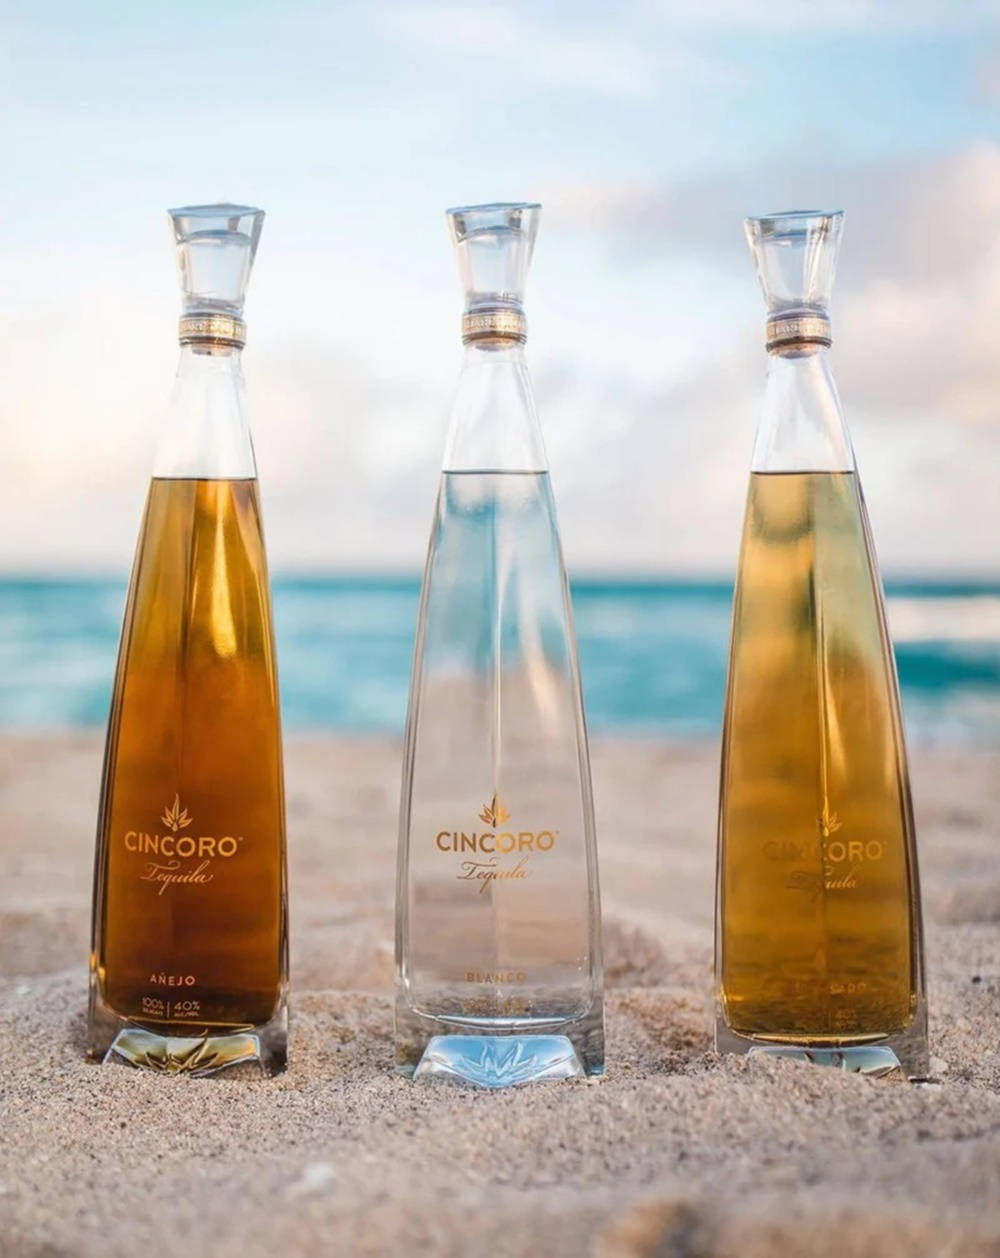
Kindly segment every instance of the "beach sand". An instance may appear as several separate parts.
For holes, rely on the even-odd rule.
[[[712,897],[716,748],[596,740],[593,753],[602,871],[607,972],[608,1072],[603,1080],[531,1086],[495,1093],[395,1077],[391,1041],[392,919],[399,746],[387,740],[291,738],[287,744],[292,922],[293,1024],[289,1072],[276,1079],[166,1077],[83,1061],[92,841],[101,752],[99,735],[0,740],[0,1255],[115,1257],[135,1254],[350,1255],[743,1258],[810,1255],[959,1258],[1000,1254],[1000,868],[997,856],[1000,755],[918,753],[913,766],[926,917],[933,1083],[917,1086],[773,1060],[718,1058],[711,1049]]]

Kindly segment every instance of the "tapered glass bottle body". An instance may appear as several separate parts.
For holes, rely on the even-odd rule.
[[[773,349],[764,410],[751,474],[736,590],[724,729],[720,803],[717,924],[717,1041],[721,1049],[791,1053],[874,1073],[902,1069],[913,1077],[926,1072],[926,1025],[916,848],[896,674],[864,498],[822,342],[792,342]]]
[[[89,1053],[162,1070],[207,1073],[238,1063],[255,1062],[269,1074],[284,1067],[286,1053],[287,916],[285,834],[280,723],[270,598],[255,465],[245,416],[239,346],[203,340],[183,348],[171,416],[154,470],[131,580],[111,708],[97,839]]]
[[[598,1073],[603,1070],[603,1016],[596,851],[588,753],[569,595],[550,482],[520,344],[500,341],[468,346],[438,495],[424,579],[410,697],[401,805],[397,915],[396,1063],[407,1075],[446,1075],[489,1086]]]

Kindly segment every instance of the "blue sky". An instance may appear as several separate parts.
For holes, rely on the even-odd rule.
[[[229,197],[269,211],[248,303],[247,368],[272,558],[276,567],[419,566],[458,357],[460,295],[441,211],[455,202],[538,198],[545,206],[528,295],[530,352],[569,560],[577,570],[724,571],[733,564],[763,376],[762,309],[739,222],[744,214],[815,203],[848,211],[841,272],[834,295],[835,364],[886,569],[999,571],[1000,488],[1000,2],[837,0],[776,6],[759,0],[628,0],[617,3],[339,4],[0,5],[0,152],[0,567],[121,570],[127,566],[175,361],[176,279],[163,212],[168,205]]]

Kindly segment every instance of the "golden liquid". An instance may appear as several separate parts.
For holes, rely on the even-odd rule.
[[[255,480],[165,480],[151,484],[129,596],[111,713],[98,839],[94,960],[104,1002],[121,1017],[157,1026],[170,1023],[170,1035],[197,1035],[209,1027],[261,1025],[271,1018],[281,997],[286,975],[285,838],[279,711],[267,574]]]
[[[724,741],[720,825],[718,961],[725,1020],[739,1034],[792,1042],[866,1041],[901,1031],[913,1018],[916,996],[916,881],[911,810],[893,663],[882,611],[863,503],[853,473],[752,474],[736,594]]]

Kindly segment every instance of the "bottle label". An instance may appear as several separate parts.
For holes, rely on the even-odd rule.
[[[842,892],[856,890],[863,879],[865,867],[882,860],[885,855],[885,843],[880,839],[852,839],[841,834],[842,824],[837,815],[825,806],[822,816],[818,819],[819,849],[822,860],[822,879],[809,868],[791,870],[787,876],[786,885],[789,890],[818,891],[821,883],[823,890]],[[803,841],[792,839],[771,839],[764,843],[763,854],[768,861],[790,863],[806,860],[811,867],[815,858],[815,840]]]
[[[491,828],[484,830],[472,827],[469,831],[442,829],[434,836],[435,849],[445,856],[460,856],[456,879],[467,882],[480,895],[496,882],[520,882],[532,877],[533,863],[557,847],[559,831],[550,829],[526,830],[505,828],[512,815],[495,793],[491,802],[483,806],[477,818]]]
[[[160,896],[176,885],[202,886],[214,881],[217,861],[230,859],[238,855],[244,842],[243,836],[228,835],[216,836],[199,835],[191,829],[195,820],[182,805],[177,793],[172,804],[166,806],[158,819],[164,828],[163,832],[129,828],[123,835],[122,842],[126,852],[144,857],[138,875],[138,881],[154,883]]]
[[[475,343],[479,341],[525,343],[527,334],[526,320],[522,311],[510,308],[499,308],[474,312],[466,311],[462,318],[462,339],[465,344]]]
[[[178,1021],[196,1019],[201,1015],[201,1001],[186,997],[174,998],[169,994],[162,997],[150,995],[142,997],[141,1010],[143,1015],[154,1019]],[[150,976],[150,984],[159,986],[172,985],[181,986],[179,982],[172,984],[165,984],[164,979],[174,977],[161,974],[154,974]],[[195,981],[194,975],[182,976],[187,986],[193,985]]]
[[[246,344],[246,326],[242,319],[229,315],[214,313],[202,315],[185,315],[180,318],[178,331],[180,344],[218,344],[241,348]]]
[[[825,315],[817,313],[810,315],[777,317],[769,319],[767,325],[765,344],[767,351],[771,352],[777,348],[813,344],[828,347],[832,344],[829,318]]]

